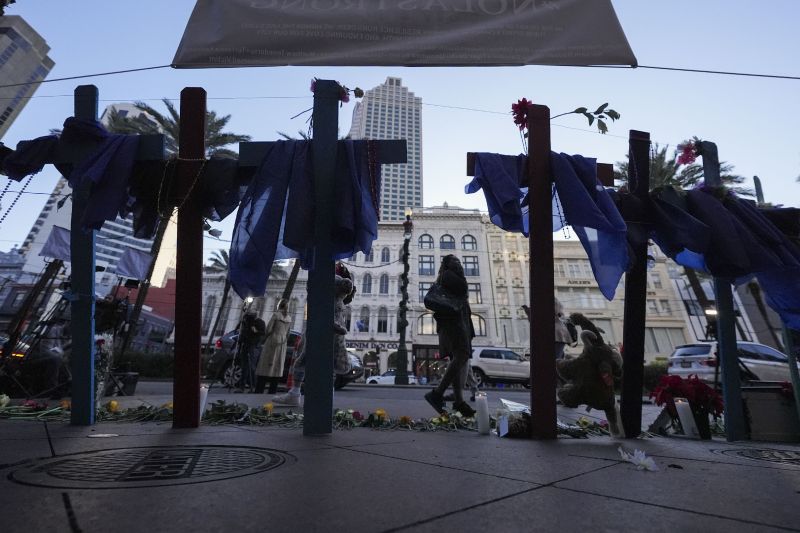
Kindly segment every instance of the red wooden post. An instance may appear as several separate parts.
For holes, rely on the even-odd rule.
[[[528,122],[529,140],[528,158],[529,192],[530,299],[531,305],[530,328],[531,352],[531,383],[532,437],[539,439],[557,439],[557,430],[555,349],[554,280],[553,264],[554,260],[552,228],[552,182],[550,160],[550,109],[546,106],[534,105],[529,108]]]
[[[631,246],[632,254],[631,269],[625,274],[623,330],[623,376],[620,407],[622,427],[627,438],[638,438],[641,431],[645,338],[647,279],[647,242],[642,242]],[[649,196],[650,182],[649,155],[651,142],[649,133],[630,129],[629,138],[629,176],[628,183],[631,194],[645,202]],[[637,224],[636,220],[628,223]]]
[[[179,147],[179,158],[175,181],[178,210],[176,284],[175,305],[177,310],[175,324],[174,413],[173,428],[192,428],[200,426],[200,358],[202,303],[203,227],[199,180],[205,162],[205,139],[206,93],[204,89],[189,87],[181,91]]]

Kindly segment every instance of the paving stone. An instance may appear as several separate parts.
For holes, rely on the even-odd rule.
[[[359,453],[341,449],[300,450],[291,455],[297,459],[268,472],[216,482],[142,489],[88,490],[51,489],[18,485],[7,479],[0,480],[0,491],[8,495],[5,504],[19,509],[7,523],[8,531],[26,531],[29,524],[36,523],[38,530],[56,530],[64,524],[64,515],[58,512],[62,507],[52,493],[65,492],[69,494],[78,525],[84,530],[125,532],[158,531],[371,531],[385,530],[412,517],[431,518],[441,513],[471,507],[486,500],[505,496],[531,488],[532,484]]]
[[[800,501],[800,471],[769,469],[737,464],[684,460],[681,469],[663,467],[657,472],[640,471],[632,464],[624,463],[557,483],[556,487],[577,490],[599,495],[622,498],[637,502],[657,504],[673,508],[725,516],[742,520],[754,520],[769,525],[796,528]]]
[[[728,532],[743,531],[750,533],[774,532],[782,530],[749,522],[744,522],[668,508],[625,501],[608,497],[576,493],[549,487],[544,487],[529,492],[455,513],[405,529],[417,533],[451,531],[556,531],[560,533],[643,531],[658,533],[724,531]]]

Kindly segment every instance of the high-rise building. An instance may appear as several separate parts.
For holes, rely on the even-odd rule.
[[[47,55],[50,48],[39,34],[19,16],[8,15],[0,17],[0,72],[3,85],[25,84],[10,87],[0,88],[0,139],[1,139],[39,86],[39,82],[44,80],[55,64]]]
[[[356,103],[349,136],[354,139],[407,139],[408,163],[386,165],[382,165],[381,206],[381,220],[386,221],[404,220],[406,208],[419,208],[423,205],[422,186],[422,141],[421,112],[422,100],[403,86],[400,78],[388,77],[385,83],[367,91],[361,102]]]

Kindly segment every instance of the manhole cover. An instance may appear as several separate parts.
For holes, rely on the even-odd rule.
[[[791,450],[767,449],[736,449],[718,450],[715,452],[726,455],[741,457],[748,459],[800,466],[800,452]]]
[[[115,449],[85,452],[40,460],[27,465],[9,474],[9,479],[18,483],[51,488],[75,488],[86,489],[131,488],[177,485],[199,483],[235,478],[267,471],[282,465],[289,456],[278,451],[260,448],[220,446],[170,446]]]

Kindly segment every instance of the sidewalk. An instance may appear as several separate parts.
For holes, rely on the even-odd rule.
[[[468,432],[426,432],[357,428],[319,437],[303,437],[302,430],[246,426],[206,426],[193,430],[173,430],[169,423],[102,423],[92,427],[74,427],[60,423],[0,421],[0,490],[4,505],[2,532],[180,532],[319,531],[355,532],[408,531],[454,532],[555,531],[800,531],[800,447],[766,443],[709,441],[663,438],[618,441],[607,437],[545,441],[511,440]],[[640,471],[620,458],[617,446],[639,449],[655,459],[659,472]]]

